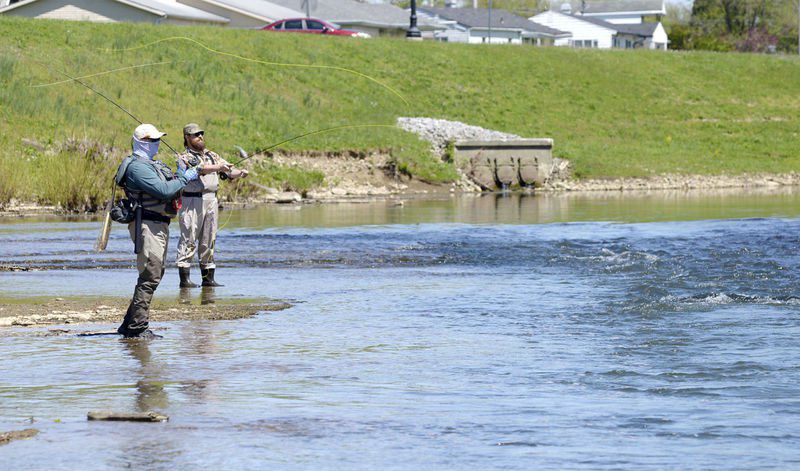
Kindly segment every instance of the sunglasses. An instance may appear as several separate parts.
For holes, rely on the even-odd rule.
[[[202,131],[195,133],[191,134],[192,136],[197,137],[204,136],[204,131]]]

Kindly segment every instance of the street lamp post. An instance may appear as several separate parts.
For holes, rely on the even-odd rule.
[[[492,0],[488,0],[488,44],[491,44],[492,36],[491,16],[492,12]]]
[[[416,1],[417,0],[411,0],[410,26],[406,33],[406,37],[412,39],[421,39],[421,33],[417,26]]]

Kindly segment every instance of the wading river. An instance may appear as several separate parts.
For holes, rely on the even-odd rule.
[[[522,469],[786,469],[800,466],[800,195],[788,189],[781,192],[730,192],[466,197],[421,201],[267,207],[221,213],[222,223],[232,217],[217,239],[217,280],[225,284],[204,299],[269,298],[292,302],[292,308],[232,321],[152,322],[163,339],[134,343],[109,336],[39,335],[55,327],[89,331],[115,328],[116,324],[0,328],[0,432],[37,427],[39,436],[0,446],[0,469]],[[115,224],[107,253],[92,252],[99,222],[42,218],[0,220],[0,263],[43,268],[26,272],[0,272],[0,297],[130,296],[136,279],[131,244],[122,225]],[[167,423],[87,422],[90,410],[129,412],[155,410],[171,416]],[[155,299],[179,298],[177,271],[171,264]],[[174,261],[178,230],[173,222],[169,258]],[[188,295],[200,299],[199,287]]]

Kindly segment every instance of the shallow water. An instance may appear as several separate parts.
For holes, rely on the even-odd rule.
[[[796,340],[800,334],[800,298],[797,249],[800,244],[800,196],[788,193],[659,193],[632,195],[455,198],[429,201],[264,208],[234,212],[218,239],[218,278],[227,284],[213,293],[220,298],[260,296],[294,301],[293,308],[237,321],[154,323],[164,338],[147,344],[106,337],[36,337],[31,329],[8,329],[0,342],[0,431],[36,427],[40,436],[0,447],[0,469],[37,467],[59,469],[146,467],[150,469],[235,468],[490,468],[495,469],[574,468],[791,468],[800,465],[800,359]],[[125,229],[116,226],[106,255],[91,252],[98,222],[41,220],[0,222],[0,262],[44,267],[40,272],[0,273],[1,296],[128,295],[136,279]],[[158,410],[171,416],[165,425],[86,422],[88,410],[121,411]],[[178,296],[176,272],[171,268],[156,296],[166,298]],[[85,330],[107,329],[111,325],[86,325]]]

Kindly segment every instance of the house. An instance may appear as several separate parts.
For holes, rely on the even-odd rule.
[[[417,8],[418,16],[427,18],[432,21],[438,21],[446,30],[435,34],[434,38],[440,41],[474,43],[552,45],[557,40],[565,40],[571,35],[567,32],[534,22],[506,11],[498,9],[489,10],[485,9],[457,8],[436,8],[423,6]]]
[[[363,32],[373,36],[404,37],[410,25],[410,16],[408,11],[391,4],[375,3],[365,3],[353,0],[311,0],[310,16],[333,23],[344,29]],[[269,0],[273,3],[289,8],[293,8],[302,11],[302,0]],[[420,20],[418,24],[419,31],[428,32],[445,29],[439,25],[426,21]],[[304,17],[307,15],[303,14],[298,17]]]
[[[570,3],[566,3],[561,6],[560,11],[547,11],[531,17],[530,20],[556,29],[571,32],[571,38],[560,38],[555,41],[555,46],[563,46],[597,48],[605,49],[610,48],[641,48],[666,50],[668,43],[668,35],[660,22],[642,22],[640,16],[638,22],[633,22],[630,18],[621,23],[614,23],[593,16],[573,14]],[[607,12],[612,15],[620,12]]]
[[[663,26],[660,22],[655,23],[651,22],[630,24],[626,23],[616,24],[602,20],[585,16],[580,19],[594,24],[604,26],[611,26],[615,31],[611,47],[628,49],[633,48],[639,48],[663,50],[667,50],[668,40],[668,36]]]
[[[33,18],[104,22],[130,22],[161,23],[185,25],[213,25],[224,26],[228,24],[228,18],[220,16],[195,8],[172,1],[164,0],[22,0],[0,8],[0,15],[21,16]]]
[[[256,28],[264,26],[280,19],[305,16],[300,9],[293,9],[270,1],[260,0],[177,0],[179,3],[229,19],[228,26],[236,28]]]

